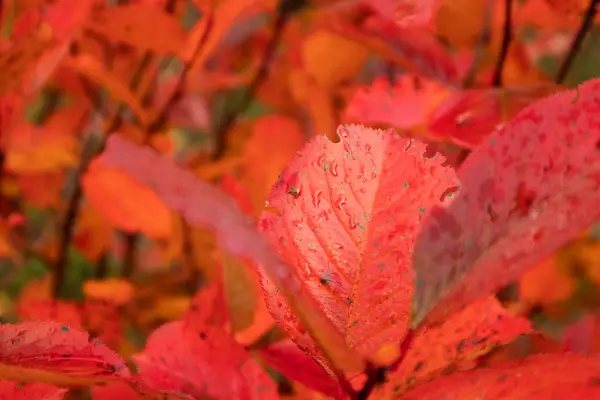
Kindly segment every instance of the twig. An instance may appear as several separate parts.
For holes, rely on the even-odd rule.
[[[380,384],[384,383],[386,378],[386,368],[380,367],[375,367],[372,365],[368,365],[366,372],[367,376],[367,380],[360,391],[356,394],[356,400],[367,400],[375,388]]]
[[[162,130],[166,124],[170,111],[183,96],[193,62],[187,62],[180,73],[174,89],[170,96],[154,120],[149,124],[147,129],[148,137]],[[207,15],[208,20],[205,31],[194,49],[191,60],[194,60],[198,57],[207,40],[212,29],[213,21],[213,17],[212,13]]]
[[[502,76],[510,44],[513,35],[512,30],[512,10],[513,0],[505,0],[504,15],[504,21],[503,34],[500,52],[497,61],[492,81],[492,85],[495,87],[502,87]]]
[[[463,78],[462,85],[463,88],[469,88],[474,85],[478,69],[485,54],[485,51],[491,40],[491,27],[492,17],[495,1],[496,0],[488,0],[483,19],[483,25],[479,40],[473,52],[473,59]]]
[[[591,0],[584,15],[578,30],[573,40],[569,50],[558,71],[555,80],[556,83],[560,84],[564,82],[580,49],[584,39],[592,25],[597,12],[597,8],[600,0]]]
[[[135,270],[136,265],[137,253],[140,238],[138,234],[134,233],[125,233],[125,250],[123,258],[123,265],[122,276],[126,278],[130,278],[133,274]]]
[[[292,15],[299,10],[305,5],[305,1],[285,1],[280,1],[271,35],[262,55],[261,61],[259,65],[256,73],[236,105],[229,108],[230,112],[226,113],[220,120],[214,128],[214,136],[216,141],[213,156],[213,160],[217,160],[224,156],[227,142],[227,136],[232,126],[239,115],[244,113],[247,109],[265,80],[268,76],[270,65],[281,40],[284,30]]]
[[[59,237],[58,254],[53,269],[54,273],[53,292],[54,297],[58,297],[61,291],[67,265],[69,247],[72,241],[75,224],[79,215],[80,205],[83,193],[81,185],[81,177],[85,172],[94,156],[98,154],[102,151],[106,137],[119,128],[122,123],[122,114],[125,110],[125,106],[120,102],[112,118],[105,128],[102,137],[102,143],[96,148],[97,145],[91,137],[86,144],[88,148],[82,152],[81,161],[74,175],[74,187],[68,202],[65,215],[59,230]],[[141,79],[141,76],[150,63],[151,59],[151,54],[146,52],[133,75],[130,85],[131,89],[135,90]]]
[[[400,345],[400,353],[397,359],[388,367],[381,367],[377,368],[372,365],[368,366],[365,372],[367,375],[367,380],[361,389],[357,394],[356,399],[359,400],[367,400],[375,388],[386,381],[386,376],[388,371],[393,372],[400,366],[409,350],[414,336],[414,332],[411,328],[407,333]]]

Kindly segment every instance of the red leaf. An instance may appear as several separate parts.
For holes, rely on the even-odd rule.
[[[441,138],[449,138],[458,144],[470,148],[475,147],[496,130],[502,126],[533,101],[549,94],[557,90],[557,85],[550,84],[530,87],[514,87],[475,89],[457,92],[453,93],[437,107],[430,119],[429,128],[432,132]]]
[[[182,320],[163,325],[151,334],[143,353],[134,356],[144,386],[157,392],[189,395],[196,398],[206,396],[216,400],[243,399],[278,399],[276,386],[261,367],[254,361],[242,346],[237,343],[223,329],[207,326],[187,326]]]
[[[515,400],[548,399],[587,399],[600,398],[600,386],[597,382],[600,371],[600,357],[596,356],[591,357],[569,354],[549,354],[533,356],[516,362],[511,362],[492,368],[463,372],[438,379],[428,384],[421,386],[401,397],[405,400],[469,400],[483,398],[490,400],[510,399]]]
[[[363,124],[384,124],[407,129],[425,124],[427,118],[432,109],[446,92],[440,85],[427,80],[421,80],[411,75],[403,75],[392,88],[386,79],[378,79],[370,86],[361,88],[354,93],[345,110],[345,117],[351,121]]]
[[[61,385],[86,385],[129,376],[129,372],[123,359],[97,340],[90,341],[87,332],[74,329],[56,322],[39,322],[26,322],[18,324],[7,324],[0,326],[0,374],[1,378],[14,379],[25,382],[34,381],[53,383]]]
[[[0,400],[29,400],[33,399],[40,400],[61,400],[68,390],[59,388],[58,387],[43,383],[34,383],[24,384],[16,381],[0,380]]]
[[[336,397],[340,390],[338,383],[313,359],[300,350],[294,342],[290,340],[283,341],[271,344],[267,347],[260,349],[259,354],[266,363],[289,378],[297,381],[312,389],[331,397]]]
[[[166,204],[182,213],[191,224],[201,225],[215,230],[222,246],[233,254],[249,258],[260,264],[269,275],[283,290],[303,324],[338,368],[350,371],[363,370],[364,362],[351,351],[329,320],[321,313],[314,299],[309,296],[303,283],[274,253],[265,239],[257,231],[251,218],[241,212],[235,201],[218,189],[196,177],[190,172],[179,167],[172,161],[146,148],[138,146],[121,138],[117,135],[111,135],[107,142],[105,152],[96,162],[121,168],[142,183],[151,185]]]
[[[450,367],[456,365],[461,361],[473,360],[482,355],[487,353],[498,345],[509,343],[519,336],[531,332],[531,327],[529,321],[523,318],[514,317],[506,311],[502,307],[493,296],[471,305],[453,316],[440,325],[432,328],[426,327],[417,330],[409,351],[397,370],[389,375],[389,382],[383,387],[383,391],[391,393],[401,393],[408,389],[422,384],[440,376]]]
[[[456,184],[453,171],[442,166],[443,157],[424,158],[425,145],[418,141],[402,138],[392,131],[375,130],[355,125],[337,128],[341,143],[332,143],[324,136],[315,137],[286,168],[268,198],[270,205],[278,210],[279,216],[266,212],[262,214],[261,226],[284,260],[295,269],[321,308],[336,327],[348,345],[364,356],[372,358],[382,344],[400,341],[408,328],[410,303],[413,291],[411,258],[414,241],[426,209],[440,202],[447,190]],[[298,325],[298,320],[279,293],[277,286],[266,277],[263,281],[268,306],[275,319],[301,348],[322,361],[315,344]]]
[[[600,201],[600,158],[597,153],[600,140],[600,80],[592,80],[581,85],[577,90],[560,93],[540,101],[525,109],[503,129],[495,133],[469,156],[460,169],[461,192],[449,206],[435,208],[426,222],[415,250],[415,270],[417,277],[417,288],[413,302],[413,325],[418,325],[427,317],[428,322],[437,322],[475,300],[513,281],[529,268],[552,253],[578,234],[600,216],[598,205]]]
[[[384,17],[389,18],[391,16],[396,23],[401,26],[426,26],[430,24],[435,13],[441,2],[437,0],[372,0],[363,2],[377,11]]]

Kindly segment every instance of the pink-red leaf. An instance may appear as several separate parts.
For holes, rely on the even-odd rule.
[[[598,149],[600,138],[600,80],[592,80],[581,85],[578,89],[557,94],[537,102],[525,109],[503,129],[495,133],[468,157],[459,170],[461,192],[448,207],[438,207],[431,211],[416,246],[414,263],[417,280],[416,294],[413,303],[413,325],[418,325],[427,317],[428,322],[440,322],[448,315],[519,277],[523,272],[573,238],[600,216],[600,160]]]
[[[237,343],[222,328],[208,326],[188,325],[180,320],[162,326],[152,333],[142,354],[134,356],[143,385],[157,392],[183,394],[196,398],[207,397],[217,400],[242,399],[278,399],[276,386],[266,373],[250,356],[242,346]]]
[[[600,397],[600,385],[598,385],[598,376],[600,376],[600,357],[596,356],[589,357],[571,354],[549,354],[533,356],[516,362],[509,362],[493,368],[464,372],[444,377],[417,388],[402,397],[403,400],[470,400],[474,399],[501,400],[561,399],[592,399]]]
[[[67,391],[68,390],[44,383],[33,383],[25,384],[16,381],[0,380],[0,400],[62,400]]]
[[[222,246],[233,254],[250,258],[257,262],[282,289],[305,328],[309,330],[312,336],[319,344],[336,367],[349,371],[359,371],[364,367],[364,361],[347,347],[343,339],[327,317],[321,313],[314,299],[308,294],[304,284],[290,268],[286,266],[272,250],[264,237],[258,233],[252,219],[241,212],[235,200],[210,184],[199,179],[190,172],[179,167],[172,161],[150,150],[136,145],[121,138],[117,135],[113,135],[108,139],[105,151],[97,161],[101,164],[112,165],[130,174],[141,183],[151,185],[166,204],[182,213],[191,224],[203,225],[215,230]]]
[[[295,268],[315,299],[350,347],[371,359],[383,344],[400,341],[408,328],[411,296],[413,292],[411,256],[415,238],[426,210],[442,201],[444,194],[456,184],[453,171],[442,166],[443,158],[439,155],[429,158],[423,157],[426,149],[424,143],[399,137],[393,130],[381,131],[354,125],[338,127],[339,143],[332,143],[324,136],[315,137],[286,168],[268,198],[269,205],[277,209],[278,215],[266,212],[261,217],[261,227],[287,263]],[[278,286],[265,277],[262,282],[267,295],[267,304],[275,318],[297,344],[312,356],[321,359],[315,344],[298,325],[298,320],[279,293]]]
[[[0,377],[25,382],[36,381],[54,383],[61,385],[84,385],[102,382],[129,376],[129,372],[123,359],[98,340],[90,340],[87,333],[56,322],[49,322],[38,321],[15,324],[7,324],[0,326]]]

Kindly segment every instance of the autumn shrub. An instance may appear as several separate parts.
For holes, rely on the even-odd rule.
[[[592,244],[577,253],[584,267],[576,271],[554,269],[557,251],[586,235],[600,215],[600,79],[586,76],[573,84],[566,82],[588,32],[592,34],[597,3],[534,0],[489,2],[483,0],[437,1],[347,1],[171,0],[106,1],[31,0],[27,2],[2,2],[1,156],[1,198],[0,399],[346,399],[600,399],[600,356],[594,353],[595,318],[590,314],[555,336],[535,318],[551,306],[586,314],[577,301],[596,298],[599,259]],[[551,79],[535,63],[536,54],[552,52],[565,30],[573,36],[559,52],[562,62]],[[515,351],[524,340],[538,340],[547,348]],[[535,39],[526,38],[522,26],[536,22]],[[505,294],[516,287],[522,291],[516,300]]]

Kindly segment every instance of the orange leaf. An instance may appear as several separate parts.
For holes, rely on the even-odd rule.
[[[105,8],[97,11],[87,23],[86,28],[93,32],[107,37],[112,40],[125,43],[144,50],[149,50],[157,53],[174,55],[179,54],[185,41],[186,33],[175,17],[158,7],[140,4],[127,4]],[[160,28],[160,34],[155,30]]]
[[[100,213],[116,227],[127,232],[140,232],[154,238],[159,238],[169,236],[171,224],[171,215],[169,210],[155,193],[148,187],[137,182],[117,169],[105,166],[93,161],[88,170],[82,178],[82,186],[88,200]]]
[[[128,105],[140,120],[143,124],[147,124],[150,118],[141,103],[134,94],[130,90],[128,86],[104,68],[100,62],[94,58],[86,54],[81,54],[76,56],[72,56],[66,59],[66,65],[85,77],[104,88],[116,99]]]
[[[266,198],[277,178],[285,166],[302,147],[305,141],[301,128],[295,120],[281,115],[269,115],[258,119],[254,122],[251,135],[244,147],[244,157],[242,181],[252,197],[252,203],[256,212],[263,209]]]
[[[519,285],[519,298],[527,303],[532,304],[548,305],[554,303],[566,300],[574,293],[577,287],[577,280],[566,271],[561,271],[558,261],[554,255],[544,260],[528,271],[521,277]]]
[[[26,173],[31,174],[45,172],[74,166],[78,163],[77,144],[76,138],[69,131],[59,129],[57,125],[43,126],[37,126],[22,122],[13,129],[7,150],[6,161],[6,168],[18,173]]]
[[[117,278],[110,278],[101,280],[93,279],[89,279],[84,282],[82,290],[85,296],[94,300],[98,300],[117,305],[122,305],[131,301],[133,297],[133,293],[134,289],[132,285],[129,281]]]
[[[304,69],[315,81],[320,86],[329,91],[336,87],[341,83],[354,77],[367,58],[368,52],[364,46],[350,40],[333,32],[323,30],[319,30],[307,36],[302,45],[301,54]]]

